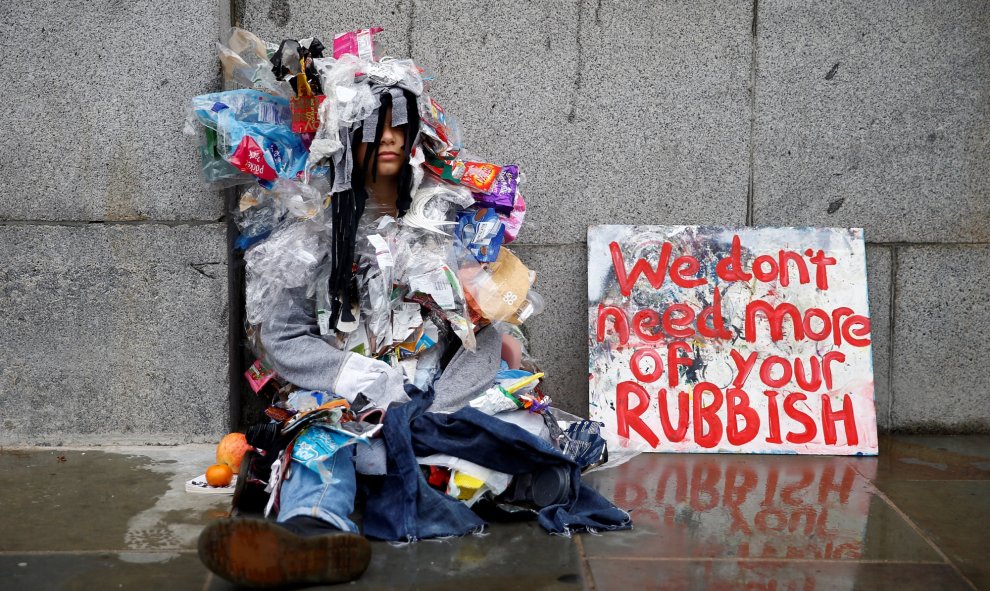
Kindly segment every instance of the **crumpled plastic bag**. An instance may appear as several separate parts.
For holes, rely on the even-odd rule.
[[[291,98],[294,94],[291,85],[284,81],[277,80],[272,71],[272,65],[268,57],[268,44],[252,33],[234,26],[228,33],[223,43],[217,43],[217,48],[224,74],[225,88],[231,88],[235,85],[262,90],[284,98]]]
[[[278,177],[294,179],[304,169],[308,153],[299,135],[292,132],[289,126],[291,115],[288,100],[258,91],[243,89],[196,96],[193,100],[193,113],[197,121],[207,128],[215,130],[217,137],[216,150],[224,160],[240,170],[266,181],[274,181]]]
[[[496,262],[480,264],[468,250],[469,257],[461,257],[459,275],[464,291],[471,300],[471,305],[485,318],[494,322],[508,322],[512,324],[521,324],[535,311],[535,307],[527,305],[530,288],[535,280],[535,273],[530,270],[506,247],[501,247]]]
[[[326,229],[324,225],[306,221],[291,223],[278,229],[266,240],[245,251],[245,304],[247,321],[252,324],[260,324],[269,317],[276,304],[284,297],[282,292],[287,289],[311,284],[316,274],[317,268],[327,249]]]

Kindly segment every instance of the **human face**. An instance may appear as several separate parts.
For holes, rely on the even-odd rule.
[[[404,127],[391,127],[391,108],[387,108],[380,116],[384,118],[384,123],[381,140],[378,148],[377,171],[377,182],[387,182],[396,180],[405,162],[404,152],[405,132]],[[358,142],[355,165],[362,164],[369,148],[373,144]]]

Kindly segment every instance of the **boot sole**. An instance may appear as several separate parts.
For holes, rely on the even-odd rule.
[[[371,556],[371,546],[364,537],[357,534],[342,532],[323,536],[301,537],[267,520],[242,518],[216,521],[208,525],[200,535],[198,548],[201,561],[212,572],[236,584],[257,587],[273,587],[295,584],[329,584],[350,581],[358,578],[367,569]]]

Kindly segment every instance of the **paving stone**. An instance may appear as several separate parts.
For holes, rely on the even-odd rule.
[[[5,574],[5,588],[9,591],[34,591],[40,589],[139,589],[143,591],[171,591],[177,589],[201,589],[206,583],[209,573],[194,553],[108,553],[4,555],[0,556],[0,568]]]
[[[223,204],[216,191],[207,190],[200,179],[195,141],[181,133],[191,96],[219,89],[219,69],[214,45],[219,33],[220,3],[200,0],[114,2],[107,0],[80,2],[58,0],[46,4],[5,2],[0,7],[0,50],[6,57],[0,85],[0,103],[5,104],[4,123],[0,130],[0,148],[5,158],[0,189],[0,220],[214,220],[223,215]]]
[[[728,454],[652,454],[648,452],[618,467],[589,475],[586,482],[632,515],[634,529],[585,540],[584,549],[589,558],[668,559],[700,558],[717,560],[786,557],[790,559],[844,561],[876,560],[910,562],[940,561],[939,555],[900,515],[879,497],[870,482],[877,467],[877,458]]]
[[[228,427],[227,268],[223,223],[191,226],[90,224],[79,226],[5,225],[0,232],[0,311],[0,443],[114,442],[162,443],[192,440],[215,441]]]
[[[863,227],[870,242],[905,241],[950,242],[990,240],[990,152],[986,151],[989,108],[985,92],[990,82],[990,5],[980,0],[963,0],[918,4],[843,0],[826,3],[767,2],[759,4],[758,51],[754,146],[755,222],[762,225],[795,225]]]
[[[815,562],[812,566],[803,562],[765,560],[756,562],[738,561],[708,561],[704,560],[665,562],[644,560],[618,561],[607,559],[593,559],[589,561],[597,589],[605,591],[635,588],[662,589],[676,591],[695,589],[871,589],[879,591],[925,591],[935,588],[947,591],[965,591],[972,588],[949,566],[944,564],[904,564]]]
[[[912,435],[900,435],[881,439],[877,476],[873,480],[878,488],[886,492],[886,484],[891,481],[923,481],[942,480],[947,481],[990,480],[990,435],[947,436],[943,435],[924,436]]]
[[[986,524],[990,519],[990,505],[987,501],[990,490],[990,481],[901,481],[885,483],[884,490],[892,501],[936,544],[945,551],[949,558],[973,584],[974,588],[983,589],[990,587],[990,567],[986,559],[986,550],[990,545],[990,530],[985,527],[975,527],[971,524]]]
[[[580,244],[569,246],[519,246],[512,249],[528,267],[538,273],[534,289],[545,298],[546,306],[544,312],[527,321],[524,326],[530,341],[530,351],[547,375],[543,389],[553,400],[555,406],[581,416],[588,415],[588,380],[587,285],[586,247]]]
[[[0,542],[0,553],[117,551],[131,553],[195,551],[197,540],[203,525],[228,513],[231,496],[216,494],[190,494],[185,492],[184,482],[202,473],[215,461],[215,445],[180,445],[176,446],[108,446],[102,449],[4,449],[0,454],[0,484],[3,488],[5,510],[0,515],[0,523],[5,533]]]
[[[985,305],[990,296],[990,246],[952,246],[898,247],[896,258],[895,311],[892,349],[893,361],[892,377],[893,409],[891,423],[896,430],[940,432],[990,432],[990,414],[986,386],[986,360],[990,358],[990,341],[985,337],[990,328],[990,309]]]

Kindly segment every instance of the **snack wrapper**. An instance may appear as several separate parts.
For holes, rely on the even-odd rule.
[[[476,211],[469,210],[461,212],[458,216],[457,236],[467,247],[479,262],[493,262],[497,260],[504,237],[505,228],[495,210],[490,208],[483,208]]]
[[[375,61],[374,35],[383,31],[383,29],[379,27],[366,28],[337,35],[333,41],[333,58],[338,59],[347,54],[355,55],[362,59],[370,61]]]
[[[486,193],[477,193],[473,196],[479,204],[494,208],[498,213],[507,215],[512,213],[515,203],[519,178],[519,170],[517,165],[507,165],[502,167],[500,172],[491,187],[490,192]]]

